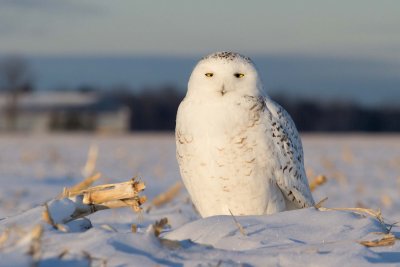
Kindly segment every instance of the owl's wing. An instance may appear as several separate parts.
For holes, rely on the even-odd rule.
[[[297,208],[301,208],[313,206],[314,202],[305,172],[304,167],[304,160],[302,144],[298,132],[292,119],[288,113],[279,105],[270,99],[266,98],[265,101],[265,110],[269,125],[267,126],[273,142],[273,151],[276,156],[276,167],[275,177],[277,184],[282,192],[287,201]]]

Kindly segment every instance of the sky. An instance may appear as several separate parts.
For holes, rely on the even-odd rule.
[[[365,58],[388,61],[398,61],[400,57],[400,0],[353,0],[323,1],[317,0],[295,1],[278,0],[274,1],[236,1],[212,1],[208,0],[196,1],[171,0],[167,1],[101,0],[0,0],[0,54],[53,55],[171,55],[179,56],[202,55],[215,51],[230,50],[252,55],[257,54],[267,55],[274,54],[298,54],[312,56],[325,56]]]
[[[0,61],[3,55],[21,55],[27,58],[33,68],[36,86],[41,90],[51,90],[57,88],[77,88],[83,85],[90,85],[107,88],[122,84],[135,88],[142,88],[170,83],[185,90],[191,70],[200,57],[215,51],[235,51],[251,57],[258,67],[267,90],[292,95],[308,95],[312,97],[344,99],[365,104],[380,103],[400,104],[400,0],[344,0],[328,1],[314,0],[292,1],[285,0],[213,1],[209,0],[195,1],[173,0],[163,1],[145,0],[0,0]]]

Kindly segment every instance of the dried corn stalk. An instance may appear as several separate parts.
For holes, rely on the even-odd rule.
[[[60,196],[60,198],[67,197],[71,197],[79,194],[80,192],[81,191],[86,189],[101,177],[101,173],[95,173],[95,174],[86,178],[86,179],[79,183],[69,188],[65,188],[64,187],[63,192]]]
[[[328,197],[326,197],[324,198],[318,202],[313,206],[317,209],[323,208],[322,207],[322,206],[328,199]]]
[[[65,197],[61,199],[57,199],[49,202],[47,207],[43,214],[43,219],[53,226],[67,223],[71,221],[93,213],[100,210],[125,207],[131,207],[136,212],[141,211],[141,206],[146,200],[146,196],[139,196],[139,193],[146,189],[144,183],[136,180],[136,178],[132,178],[131,180],[122,183],[108,184],[93,187],[79,191],[68,191],[71,193],[69,197]]]
[[[83,195],[83,204],[100,204],[117,200],[130,199],[138,197],[138,193],[144,190],[145,186],[143,182],[138,182],[134,178],[129,181],[121,183],[100,185],[83,190],[77,193],[77,195]]]
[[[1,233],[0,236],[0,249],[2,249],[2,248],[9,238],[10,233],[10,229],[7,229]]]
[[[320,207],[319,210],[324,211],[334,210],[343,211],[350,211],[354,213],[361,214],[359,215],[365,214],[369,215],[379,220],[377,221],[383,222],[383,218],[380,210],[376,210],[364,208],[328,208]]]
[[[41,256],[42,252],[41,251],[41,242],[43,234],[43,226],[39,224],[34,227],[30,234],[31,236],[31,241],[28,253],[32,258],[32,265],[30,266],[38,266]]]
[[[318,210],[323,211],[337,210],[338,211],[349,211],[359,215],[362,216],[368,215],[378,220],[381,225],[385,228],[387,234],[388,232],[389,234],[391,227],[394,225],[389,225],[385,223],[380,210],[376,210],[365,208],[331,208],[319,207]]]
[[[82,170],[82,174],[84,178],[85,177],[92,176],[95,170],[96,166],[97,159],[98,155],[98,146],[94,144],[92,144],[89,149],[86,163]]]
[[[159,237],[163,229],[167,226],[168,226],[168,218],[164,217],[166,218],[162,218],[161,220],[157,221],[153,224],[154,234],[157,237]]]
[[[316,177],[312,180],[314,181],[311,181],[310,186],[310,190],[313,191],[318,187],[326,183],[327,179],[326,176],[322,175],[320,175]]]
[[[242,235],[245,236],[247,235],[242,225],[238,222],[236,218],[231,211],[230,209],[229,211],[230,213],[235,223],[235,224],[239,230]]]
[[[153,199],[151,204],[156,207],[162,206],[163,205],[169,202],[177,196],[181,189],[182,189],[183,185],[181,182],[177,182],[166,191],[160,194]]]
[[[359,241],[360,244],[365,246],[368,247],[373,247],[386,246],[390,246],[395,244],[396,238],[393,234],[389,233],[390,234],[384,234],[382,238],[370,241]]]

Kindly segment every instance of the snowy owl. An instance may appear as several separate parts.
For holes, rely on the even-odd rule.
[[[182,178],[194,205],[202,217],[217,215],[255,215],[270,214],[287,210],[308,207],[314,205],[304,168],[302,144],[294,123],[288,113],[281,107],[263,94],[263,87],[255,66],[249,58],[233,52],[218,52],[205,57],[198,62],[190,76],[187,93],[180,105],[177,113],[176,128],[176,152]]]

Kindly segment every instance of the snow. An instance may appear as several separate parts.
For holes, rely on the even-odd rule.
[[[192,222],[166,234],[165,238],[173,240],[184,240],[189,239],[197,243],[214,246],[212,247],[228,250],[242,251],[266,248],[271,248],[284,247],[288,249],[311,242],[316,242],[307,245],[313,246],[317,246],[313,249],[318,250],[321,244],[316,240],[323,240],[322,244],[341,241],[356,240],[362,238],[372,231],[377,232],[382,232],[383,228],[377,221],[370,218],[364,218],[351,213],[339,211],[332,211],[324,212],[318,211],[314,208],[304,209],[276,214],[269,216],[253,216],[237,217],[238,221],[244,227],[245,235],[241,233],[230,216],[215,216]],[[304,236],[306,235],[315,235],[312,233],[319,233],[317,238]]]
[[[391,246],[370,248],[360,245],[357,241],[379,239],[377,232],[384,232],[384,226],[372,216],[362,216],[346,211],[320,211],[313,208],[284,212],[268,216],[217,216],[201,219],[194,210],[185,189],[166,205],[136,214],[127,208],[123,209],[100,211],[89,216],[92,228],[87,220],[82,219],[68,223],[65,228],[70,232],[61,232],[44,223],[40,217],[44,209],[43,203],[56,197],[65,186],[70,186],[82,180],[81,173],[90,145],[95,143],[99,148],[97,170],[103,173],[99,183],[123,182],[137,174],[146,184],[145,195],[151,200],[174,184],[180,178],[175,156],[174,140],[172,134],[146,134],[127,136],[94,136],[81,134],[34,136],[0,136],[0,266],[29,266],[33,258],[27,254],[32,238],[30,232],[35,225],[43,224],[44,232],[41,242],[40,266],[88,266],[89,262],[94,266],[156,266],[203,266],[350,266],[400,266],[400,240]],[[313,195],[317,201],[325,197],[329,198],[324,207],[354,207],[381,208],[385,223],[400,222],[400,136],[335,135],[307,135],[303,137],[306,167],[311,177],[321,174],[327,175],[328,182],[317,188]],[[170,227],[164,230],[159,240],[153,233],[152,224],[164,217],[168,218]],[[391,232],[400,237],[400,227],[394,226]],[[138,228],[136,234],[131,231],[131,224],[136,224]],[[8,232],[8,239],[2,242],[1,235]],[[239,229],[234,219],[244,228],[244,235]]]

